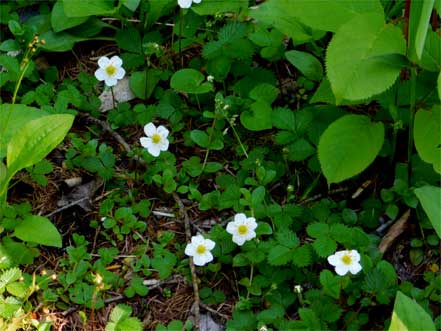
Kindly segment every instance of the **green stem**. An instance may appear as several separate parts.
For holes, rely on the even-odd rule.
[[[411,179],[411,168],[410,164],[412,155],[413,147],[413,131],[416,103],[416,81],[417,75],[416,68],[414,67],[412,68],[411,69],[411,80],[410,78],[411,85],[410,96],[409,119],[409,130],[408,141],[407,160],[409,165],[408,169],[409,177],[409,183]]]
[[[249,286],[250,287],[251,287],[253,279],[254,270],[254,266],[252,263],[250,271]],[[250,293],[248,289],[247,290],[247,300],[249,297]]]
[[[116,105],[114,93],[113,87],[110,87],[112,98],[113,108],[116,109]]]
[[[201,175],[205,167],[208,160],[209,151],[210,151],[209,147],[207,147],[207,148],[204,159],[202,167],[202,170]],[[208,143],[211,145],[211,142],[213,137],[214,129],[216,121],[216,117],[213,121],[211,128],[211,130]]]
[[[246,157],[247,159],[248,157],[248,155],[244,146],[242,143],[240,138],[237,132],[232,124],[228,119],[227,117],[227,121],[232,129],[234,134],[240,145],[243,152]]]
[[[182,38],[183,24],[183,11],[181,8],[180,12],[179,29],[179,42],[178,40],[179,46],[179,51],[181,64],[181,68],[185,67],[184,66],[184,62],[182,54],[182,47],[181,42]]]

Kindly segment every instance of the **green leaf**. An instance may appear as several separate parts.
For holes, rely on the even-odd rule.
[[[305,267],[311,264],[312,262],[312,251],[310,247],[310,245],[304,245],[297,248],[293,251],[291,256],[293,264],[299,267]]]
[[[66,16],[70,18],[73,17],[80,17],[96,15],[104,15],[113,13],[115,11],[114,2],[106,0],[83,0],[79,1],[75,0],[63,0],[64,10]]]
[[[219,0],[204,0],[199,4],[193,3],[191,9],[199,15],[213,15],[230,12],[233,13],[238,13],[242,10],[247,10],[248,6],[248,1],[241,1]]]
[[[119,30],[118,31],[115,36],[118,46],[122,49],[135,53],[141,53],[142,51],[142,45],[141,38],[140,34],[138,30],[131,26],[127,28]]]
[[[267,103],[262,101],[257,101],[250,106],[250,110],[245,111],[241,113],[240,120],[243,126],[247,129],[253,131],[259,131],[269,129],[272,127],[272,110],[271,106]]]
[[[256,101],[261,101],[265,102],[269,104],[273,103],[276,99],[279,93],[279,89],[272,85],[267,83],[263,83],[256,86],[250,91],[249,96],[252,99]]]
[[[10,268],[10,269],[3,271],[0,277],[0,293],[2,293],[7,285],[19,279],[22,275],[20,269],[16,268]]]
[[[213,91],[213,84],[210,82],[204,82],[205,78],[201,72],[194,69],[181,69],[173,74],[171,78],[170,85],[172,88],[181,92],[188,93],[199,94],[208,92]]]
[[[297,50],[292,50],[285,53],[285,56],[289,62],[293,65],[307,78],[314,81],[320,81],[323,77],[323,69],[321,64],[316,57],[306,52],[296,51]]]
[[[140,3],[141,0],[121,0],[120,2],[126,7],[130,10],[134,12],[138,7]]]
[[[23,282],[15,282],[8,284],[6,287],[7,292],[8,292],[12,295],[17,297],[22,298],[26,297],[29,293],[29,286],[28,286]]]
[[[424,46],[429,25],[431,16],[434,3],[434,0],[423,0],[422,9],[421,7],[421,12],[415,37],[415,49],[418,59],[421,59],[422,54]]]
[[[48,115],[48,113],[42,110],[36,108],[30,107],[20,104],[10,105],[12,104],[2,104],[0,107],[0,157],[1,160],[6,155],[7,145],[14,134],[28,122],[41,117]]]
[[[71,51],[73,47],[76,42],[87,40],[87,38],[77,37],[63,31],[56,34],[53,30],[49,30],[41,35],[40,38],[45,40],[45,45],[40,46],[47,51],[60,52]]]
[[[430,29],[427,34],[424,49],[420,61],[417,62],[421,67],[427,70],[434,72],[439,72],[441,68],[441,36],[435,32]]]
[[[331,271],[327,270],[323,270],[320,274],[320,282],[323,287],[325,293],[336,299],[340,298],[340,277],[333,274]]]
[[[372,123],[368,117],[363,115],[347,115],[338,119],[329,126],[321,136],[318,147],[318,156],[324,174],[329,184],[333,183],[337,183],[356,175],[368,167],[374,160],[382,147],[384,140],[384,127],[382,123]]]
[[[328,236],[329,228],[328,224],[317,222],[316,222],[308,225],[306,230],[309,236],[316,238],[326,237]]]
[[[435,331],[436,329],[434,324],[429,314],[419,305],[416,302],[405,295],[402,292],[398,291],[396,297],[390,326],[389,327],[389,331],[403,331],[416,330]]]
[[[30,166],[40,161],[62,141],[73,123],[74,116],[67,114],[58,114],[56,115],[50,115],[30,121],[21,128],[12,136],[8,145],[7,154],[7,159],[8,173],[11,178],[17,171]]]
[[[435,171],[441,173],[441,105],[434,105],[431,111],[428,111],[421,109],[415,114],[414,131],[414,138],[416,150],[423,161],[433,165]]]
[[[441,71],[438,76],[437,83],[438,97],[441,101]]]
[[[287,2],[293,15],[304,24],[319,30],[330,31],[336,32],[340,26],[352,19],[358,14],[375,13],[378,15],[383,15],[383,9],[379,0],[364,1],[354,0],[322,0],[318,1],[302,0],[276,0]]]
[[[200,130],[193,130],[190,132],[190,136],[193,141],[198,145],[203,148],[207,148],[209,145],[209,138],[208,134],[204,131]]]
[[[268,255],[267,260],[270,265],[278,266],[286,264],[292,259],[291,253],[291,249],[285,246],[279,245],[274,245],[269,251]]]
[[[301,139],[296,140],[294,143],[290,144],[286,147],[287,151],[287,156],[290,161],[302,161],[306,159],[312,155],[315,154],[316,150],[306,139],[301,138]]]
[[[363,14],[354,18],[342,26],[336,33],[328,46],[326,58],[328,77],[337,102],[340,103],[343,99],[354,100],[365,99],[384,91],[394,83],[400,72],[400,68],[395,66],[389,66],[375,56],[391,54],[405,54],[406,45],[401,30],[397,27],[389,24],[385,24],[383,15],[377,14]]]
[[[14,233],[15,236],[20,239],[27,242],[31,242],[48,246],[58,247],[62,247],[62,242],[61,235],[53,224],[45,217],[34,215],[27,215],[23,220],[23,221],[16,226]]]
[[[336,251],[337,245],[335,241],[329,238],[322,237],[317,239],[316,239],[312,245],[317,254],[321,257],[326,257],[330,255]]]
[[[65,15],[63,2],[60,0],[55,3],[55,4],[52,10],[51,15],[51,24],[54,32],[60,32],[67,29],[74,27],[83,23],[87,21],[88,17],[68,17]]]
[[[146,71],[142,71],[133,73],[129,79],[129,84],[130,88],[135,95],[137,97],[141,99],[148,99],[152,94],[157,84],[160,80],[162,73],[159,69],[147,69]]]
[[[433,186],[424,186],[419,188],[415,189],[415,193],[428,217],[439,238],[441,238],[441,207],[440,203],[441,199],[441,188]]]
[[[307,330],[323,330],[322,326],[319,319],[315,313],[311,308],[299,308],[298,312],[301,318],[305,323],[308,327]]]

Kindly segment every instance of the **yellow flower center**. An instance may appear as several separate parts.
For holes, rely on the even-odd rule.
[[[247,226],[242,224],[243,225],[239,225],[238,229],[238,233],[241,235],[245,235],[248,231],[248,227]]]
[[[341,259],[344,264],[349,265],[352,263],[352,259],[351,256],[347,255],[344,255]]]
[[[108,75],[111,76],[115,74],[117,69],[116,68],[116,67],[112,65],[108,65],[110,66],[107,66],[105,70]]]
[[[205,246],[201,244],[202,245],[198,245],[196,249],[196,252],[199,254],[204,254],[206,251],[207,250]]]
[[[161,136],[159,134],[155,133],[154,135],[153,133],[152,140],[152,141],[154,144],[158,144],[161,140]]]

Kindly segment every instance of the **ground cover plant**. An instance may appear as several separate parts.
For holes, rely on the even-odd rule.
[[[440,267],[441,209],[441,0],[321,0],[81,0],[31,1],[1,1],[0,7],[0,330],[395,330],[441,330],[441,276]]]

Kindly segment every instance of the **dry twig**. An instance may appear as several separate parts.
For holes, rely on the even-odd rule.
[[[192,282],[194,294],[194,327],[196,331],[198,331],[200,323],[200,316],[199,307],[200,303],[199,294],[199,290],[197,281],[197,277],[196,270],[192,257],[190,257],[189,261],[192,278]],[[191,240],[190,220],[183,203],[179,196],[175,193],[172,194],[174,198],[179,207],[181,213],[184,220],[185,231],[187,242]]]

